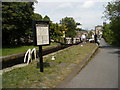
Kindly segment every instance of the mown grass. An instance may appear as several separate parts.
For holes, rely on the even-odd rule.
[[[2,55],[0,56],[4,56],[18,53],[25,52],[29,49],[33,49],[34,48],[38,49],[38,46],[21,46],[17,47],[13,48],[14,47],[10,48],[2,48]],[[43,46],[43,48],[45,47],[54,46],[52,45],[57,45],[57,43],[51,43],[51,44],[47,46]]]
[[[44,71],[43,73],[39,72],[39,70],[38,61],[34,61],[27,66],[26,67],[18,68],[8,72],[4,72],[3,75],[2,84],[3,82],[3,88],[53,88],[60,82],[73,70],[75,66],[81,63],[92,51],[96,46],[96,44],[91,43],[87,43],[83,45],[83,47],[79,46],[81,45],[76,45],[62,51],[54,55],[55,57],[55,61],[51,60],[51,55],[43,59],[44,61]]]

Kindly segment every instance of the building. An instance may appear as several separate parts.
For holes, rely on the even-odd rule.
[[[88,36],[88,31],[82,30],[80,31],[76,31],[77,35],[76,37],[81,37],[84,33],[84,35]]]

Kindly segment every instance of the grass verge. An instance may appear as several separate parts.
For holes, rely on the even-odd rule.
[[[51,56],[45,57],[44,60],[44,71],[43,73],[39,72],[39,66],[38,61],[34,61],[27,66],[26,67],[18,68],[9,72],[7,72],[3,73],[2,80],[3,84],[3,88],[53,88],[59,83],[74,69],[76,65],[80,64],[92,51],[96,46],[97,48],[96,44],[90,43],[85,43],[87,44],[83,44],[83,46],[77,45],[70,47],[69,48],[57,53],[57,54],[53,55],[55,56],[55,61],[51,60]]]
[[[33,49],[34,48],[38,49],[38,46],[18,46],[20,47],[10,48],[2,48],[2,56],[4,56],[18,53],[24,52],[28,50],[29,49]],[[48,47],[55,45],[59,45],[56,43],[51,43],[51,45],[45,46],[43,46],[43,48]]]

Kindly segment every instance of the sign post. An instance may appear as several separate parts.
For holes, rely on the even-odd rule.
[[[33,24],[33,33],[34,41],[33,39],[34,43],[34,46],[39,46],[39,54],[38,52],[39,56],[38,54],[40,61],[40,72],[41,72],[45,71],[43,69],[44,65],[43,67],[43,59],[42,50],[42,46],[49,45],[50,43],[49,29],[49,21],[34,21]]]
[[[43,59],[42,50],[42,46],[39,46],[39,55],[40,63],[39,61],[40,68],[40,72],[43,72]]]

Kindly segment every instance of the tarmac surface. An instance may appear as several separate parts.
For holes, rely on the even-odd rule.
[[[113,47],[107,44],[104,40],[105,39],[101,39],[100,44],[101,47],[99,52],[98,53],[89,63],[86,67],[71,80],[62,87],[60,88],[118,88],[118,54],[120,54],[120,51],[119,53],[118,48]]]

